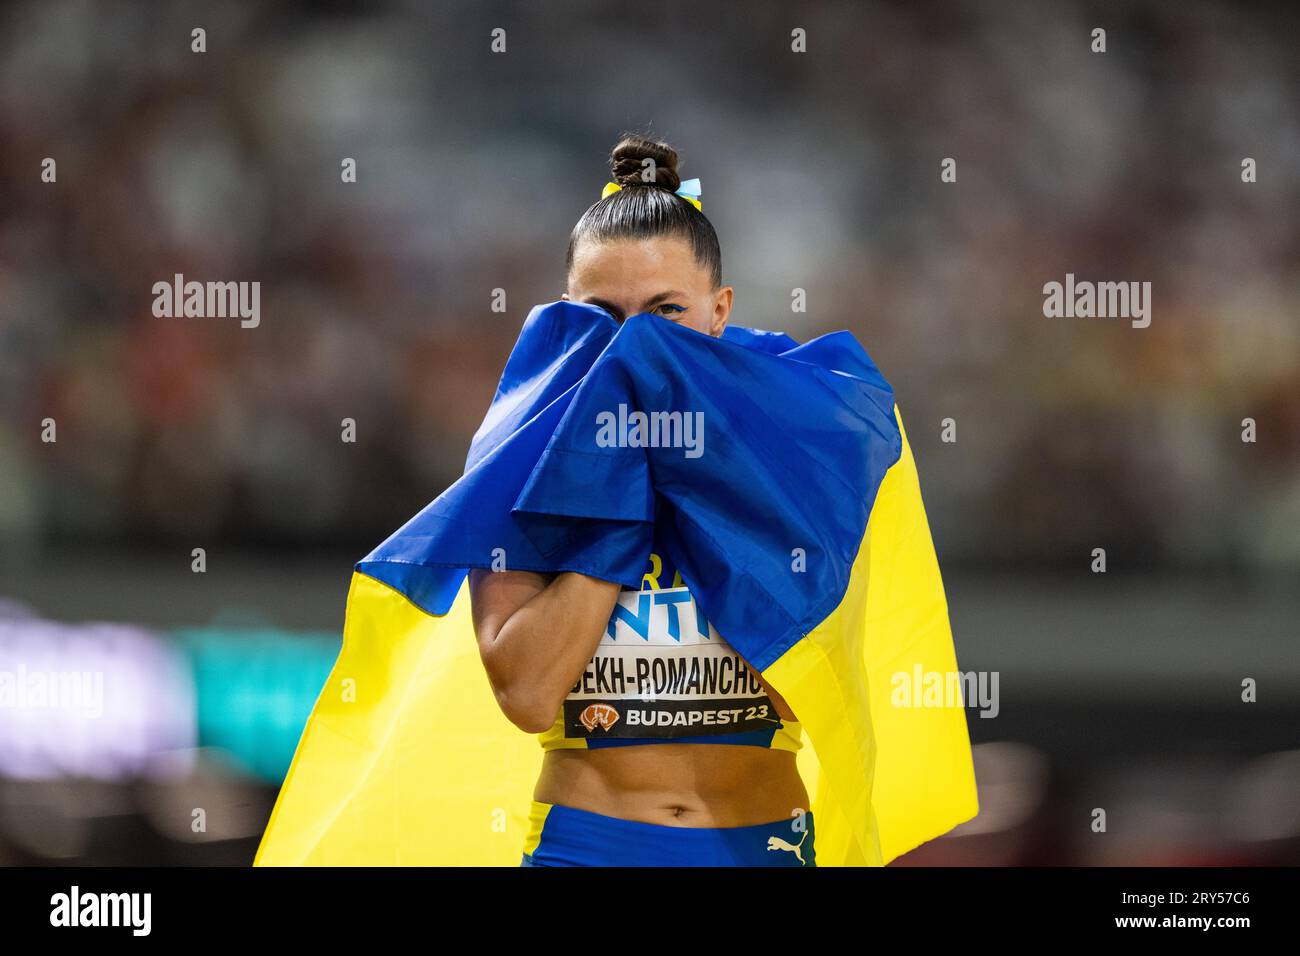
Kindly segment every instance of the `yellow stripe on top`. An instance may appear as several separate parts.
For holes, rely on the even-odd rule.
[[[563,708],[561,707],[551,727],[547,730],[538,735],[538,740],[543,751],[562,749],[588,749],[586,738],[572,738],[566,736]]]

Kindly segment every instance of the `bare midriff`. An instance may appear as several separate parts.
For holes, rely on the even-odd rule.
[[[730,744],[664,743],[593,749],[559,749],[548,751],[532,797],[539,802],[568,806],[618,818],[670,826],[695,827],[728,827],[747,826],[784,820],[809,809],[808,794],[796,767],[796,752]]]

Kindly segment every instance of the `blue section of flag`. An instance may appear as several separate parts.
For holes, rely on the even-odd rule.
[[[597,307],[558,302],[535,308],[525,323],[491,407],[472,444],[464,476],[358,564],[358,570],[398,589],[430,614],[448,610],[468,568],[577,571],[639,589],[652,546],[675,565],[706,616],[756,670],[763,671],[841,602],[880,481],[902,451],[891,388],[852,335],[840,331],[800,345],[784,334],[732,327],[716,339],[649,313],[619,323]],[[627,430],[636,413],[679,413],[677,438],[688,416],[700,427],[698,447],[639,447],[649,428]]]

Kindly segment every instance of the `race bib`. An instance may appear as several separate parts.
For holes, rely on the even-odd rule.
[[[597,651],[563,703],[564,736],[571,738],[673,738],[772,729],[782,723],[769,697],[746,663],[706,620],[686,587],[622,592]]]

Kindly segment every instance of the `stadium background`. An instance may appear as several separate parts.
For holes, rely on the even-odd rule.
[[[951,607],[960,668],[999,672],[999,715],[970,714],[983,814],[900,863],[1073,864],[1300,862],[1300,133],[1296,9],[1211,3],[777,4],[592,3],[167,4],[32,1],[0,7],[0,672],[98,672],[106,685],[104,713],[0,707],[0,863],[248,863],[305,718],[336,652],[350,565],[454,479],[527,308],[559,297],[567,231],[606,181],[606,151],[623,128],[650,126],[682,149],[684,176],[699,176],[738,301],[732,321],[808,336],[844,327],[854,331],[895,386],[913,444]],[[262,282],[261,326],[242,330],[236,320],[153,318],[151,286],[174,275]],[[1152,281],[1153,322],[1043,318],[1041,286],[1070,272],[1082,279]],[[792,28],[808,30],[808,54],[789,52]],[[958,159],[958,183],[939,182],[942,158]],[[1245,677],[1260,681],[1259,703],[1240,703]],[[488,52],[492,28],[507,30],[507,54]],[[358,182],[340,182],[341,158],[357,159]],[[1092,28],[1107,29],[1107,53],[1089,52]],[[57,183],[39,181],[42,158],[57,159]],[[338,440],[343,417],[357,420],[357,443]],[[1094,547],[1107,549],[1107,574],[1089,571]],[[1258,421],[1258,443],[1240,441],[1242,418]],[[190,52],[192,28],[207,30],[207,53]],[[1240,181],[1245,156],[1258,161],[1258,183]],[[1108,832],[1090,830],[1092,808],[1107,809]],[[808,312],[790,312],[794,287],[807,290]],[[194,547],[207,549],[207,573],[190,571]],[[940,441],[941,419],[957,421],[957,442]],[[40,441],[44,418],[57,421],[57,443]],[[508,294],[506,314],[489,309],[495,288]]]

